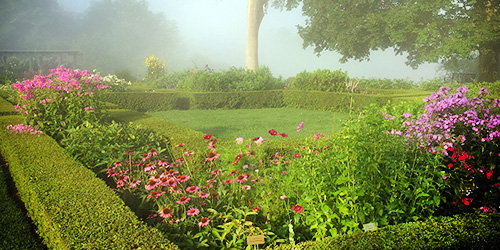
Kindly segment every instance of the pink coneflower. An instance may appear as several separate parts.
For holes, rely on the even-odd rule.
[[[190,193],[192,193],[198,191],[199,187],[197,186],[191,186],[187,188],[186,191]]]
[[[126,175],[120,173],[117,180],[117,188],[123,187],[125,183],[125,182],[129,177]]]
[[[187,156],[192,155],[194,155],[194,152],[192,151],[187,151],[183,153]]]
[[[203,227],[208,225],[210,221],[210,219],[206,217],[203,217],[199,223],[197,224],[201,227]]]
[[[199,214],[200,210],[199,212],[199,209],[195,208],[189,208],[191,209],[187,210],[187,212],[186,212],[188,216],[193,216]]]
[[[211,174],[216,175],[220,175],[222,172],[222,170],[220,169],[215,170],[211,171]]]
[[[147,198],[149,199],[155,197],[153,198],[158,198],[162,195],[166,193],[165,191],[157,190],[159,191],[154,190],[154,192],[153,190]]]
[[[213,185],[209,183],[209,184],[204,185],[203,188],[208,189],[208,188],[212,188],[213,186]]]
[[[123,154],[128,155],[133,154],[135,153],[130,150],[129,150]]]
[[[160,165],[162,167],[168,166],[168,162],[164,159],[162,157],[162,159],[158,161],[158,165]]]
[[[218,181],[214,179],[210,179],[206,181],[208,182],[206,183],[215,183]]]
[[[202,192],[198,192],[197,195],[202,198],[207,198],[211,195],[208,193]]]
[[[190,198],[182,196],[181,196],[179,200],[175,202],[177,202],[179,204],[183,204],[189,202]]]
[[[212,161],[220,156],[220,154],[216,152],[210,151],[207,158],[206,157],[205,162],[210,161]]]
[[[238,175],[235,179],[234,177],[234,181],[241,183],[244,183],[242,182],[247,181],[247,176],[243,174]]]
[[[149,172],[151,173],[156,172],[156,166],[154,164],[150,163],[148,163],[147,165],[146,163],[146,167],[145,165],[144,171]]]
[[[132,180],[129,185],[130,185],[131,188],[135,188],[137,185],[141,183],[141,181],[139,180],[132,179]]]
[[[146,217],[148,218],[145,219],[150,219],[154,218],[158,216],[158,214],[152,214]]]
[[[122,165],[122,163],[120,162],[114,162],[113,165],[117,167],[123,166]]]
[[[233,179],[227,179],[225,182],[225,184],[229,184],[233,182]]]
[[[185,144],[184,143],[180,143],[180,144],[175,145],[176,148],[185,146]]]
[[[285,200],[286,199],[286,195],[284,195],[280,196],[281,201],[282,200]]]
[[[164,206],[162,210],[161,209],[159,213],[160,217],[165,218],[170,218],[172,216],[173,212],[171,209]]]
[[[250,190],[251,188],[251,186],[247,185],[245,185],[241,187],[243,190]]]
[[[155,189],[158,185],[159,184],[157,180],[153,177],[151,178],[150,178],[148,183],[145,188],[146,190],[150,190]]]
[[[303,211],[303,207],[299,205],[294,205],[292,209],[297,213],[302,213]]]
[[[116,170],[116,167],[109,166],[106,170],[107,175],[108,173],[107,177],[112,177],[118,175],[118,172],[114,171]]]
[[[177,181],[182,182],[187,182],[185,181],[189,180],[190,177],[188,176],[182,175],[178,175],[177,177]]]

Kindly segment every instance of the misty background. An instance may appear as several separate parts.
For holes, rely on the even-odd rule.
[[[216,70],[245,66],[246,16],[246,0],[119,0],[0,0],[0,50],[76,50],[81,52],[78,58],[76,67],[89,70],[95,69],[104,74],[127,70],[142,79],[146,74],[145,58],[153,55],[166,62],[168,72],[182,71],[188,69],[209,67]],[[297,33],[296,25],[304,25],[306,18],[301,15],[301,9],[297,8],[291,11],[282,11],[269,7],[260,27],[259,38],[259,64],[269,66],[275,76],[291,77],[304,70],[311,71],[318,69],[342,70],[347,71],[350,77],[405,79],[419,81],[440,77],[439,64],[423,64],[417,70],[405,65],[405,56],[396,56],[393,51],[373,51],[369,61],[360,62],[352,60],[344,64],[339,63],[340,55],[334,52],[324,52],[319,58],[315,55],[312,48],[302,49],[302,40]]]

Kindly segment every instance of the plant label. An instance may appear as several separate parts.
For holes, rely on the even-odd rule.
[[[265,244],[265,240],[264,235],[261,234],[261,235],[248,236],[247,239],[247,244],[250,245],[258,245]]]

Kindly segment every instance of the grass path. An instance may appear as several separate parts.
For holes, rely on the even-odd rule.
[[[290,138],[305,138],[319,132],[326,134],[330,134],[342,128],[342,121],[348,118],[349,114],[329,111],[321,111],[287,108],[281,108],[277,109],[248,109],[226,110],[177,110],[153,112],[147,114],[170,121],[192,129],[211,134],[222,140],[233,140],[238,137],[242,137],[246,139],[261,136],[269,139],[268,130],[274,129],[279,133],[284,133],[288,134]],[[300,133],[296,132],[296,128],[303,120],[304,126]]]

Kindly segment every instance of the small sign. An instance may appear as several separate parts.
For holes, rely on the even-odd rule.
[[[264,235],[261,234],[261,235],[248,236],[247,239],[247,244],[250,245],[258,245],[265,244],[265,239]]]
[[[369,223],[367,224],[363,224],[363,228],[365,232],[370,231],[377,231],[377,226],[373,223]]]

